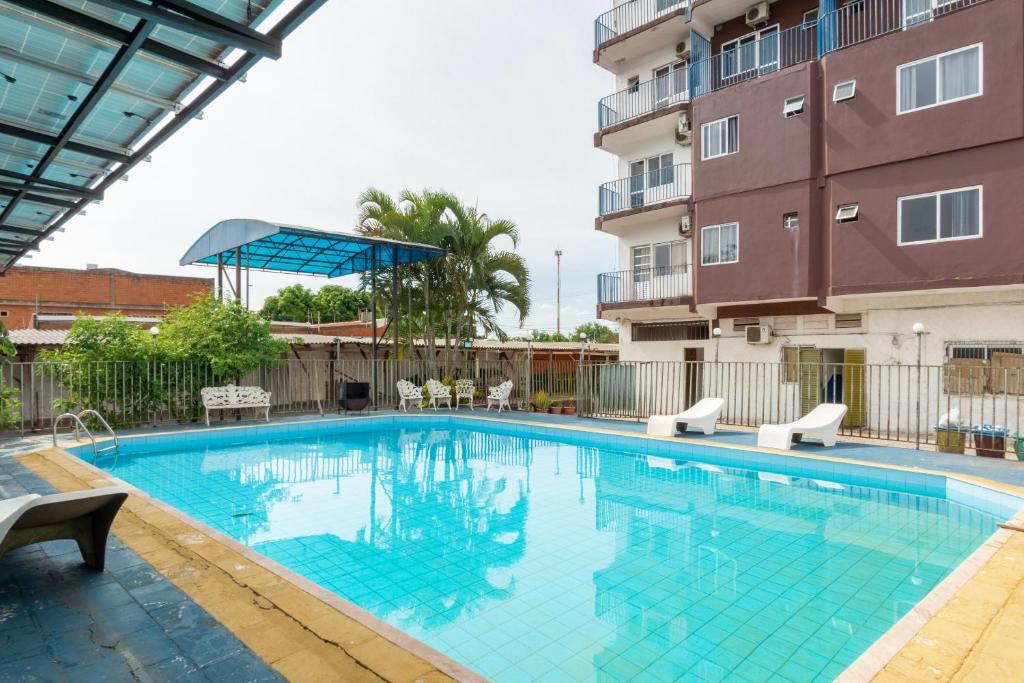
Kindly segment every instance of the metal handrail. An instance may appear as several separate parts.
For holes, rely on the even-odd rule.
[[[608,182],[599,186],[599,215],[606,215],[690,196],[692,192],[692,182],[691,165],[686,162],[667,167]]]
[[[58,429],[62,421],[66,418],[70,419],[74,422],[75,438],[78,441],[80,432],[84,432],[90,439],[93,449],[94,455],[99,455],[101,450],[98,448],[96,438],[83,422],[82,418],[90,415],[98,419],[103,426],[113,438],[114,443],[113,450],[119,453],[119,442],[116,434],[112,429],[109,424],[97,411],[90,409],[86,409],[77,414],[69,412],[59,415],[54,421],[52,431],[52,443],[55,448],[57,445],[57,435]],[[109,448],[102,451],[110,450]]]
[[[671,106],[689,101],[688,78],[688,68],[682,68],[631,86],[603,98],[599,102],[599,129],[603,130],[609,127]]]
[[[595,49],[600,49],[603,44],[616,37],[652,22],[670,12],[688,7],[691,0],[632,0],[618,5],[612,9],[598,16],[595,22]]]
[[[679,297],[692,296],[692,286],[687,263],[672,266],[643,268],[598,274],[598,304],[622,303]]]

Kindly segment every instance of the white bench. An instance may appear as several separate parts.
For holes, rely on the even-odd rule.
[[[206,387],[201,390],[201,397],[205,409],[206,425],[210,426],[210,410],[255,409],[263,409],[265,413],[265,419],[269,423],[269,414],[271,394],[259,387],[251,386],[237,386],[231,384],[221,387]]]

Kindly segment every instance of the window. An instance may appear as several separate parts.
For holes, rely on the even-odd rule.
[[[929,21],[943,8],[947,6],[962,1],[960,0],[903,0],[904,20],[904,28],[920,23]]]
[[[782,381],[786,383],[795,383],[798,381],[799,365],[799,347],[795,346],[782,346],[783,364],[783,377]]]
[[[850,80],[836,84],[834,88],[833,99],[836,103],[852,99],[855,97],[856,91],[856,80]]]
[[[947,346],[947,359],[960,359],[991,360],[994,353],[1024,355],[1024,345],[1014,342],[949,342]]]
[[[835,314],[835,329],[841,329],[860,328],[862,325],[862,314],[858,313],[850,313],[846,314]]]
[[[8,317],[9,313],[7,310],[0,310],[0,317]]]
[[[729,117],[710,122],[702,125],[701,152],[703,161],[738,152],[738,115]]]
[[[836,223],[842,223],[853,222],[859,219],[859,204],[847,204],[838,206],[836,217]]]
[[[631,328],[631,340],[639,342],[646,341],[663,341],[706,340],[710,338],[710,323],[706,321],[687,321],[683,322],[661,323],[632,323]]]
[[[806,29],[814,28],[817,25],[819,13],[818,7],[807,11],[803,14],[802,27]]]
[[[786,99],[784,103],[784,117],[787,118],[798,115],[803,113],[805,102],[805,96],[803,95],[802,95]]]
[[[732,263],[738,262],[738,223],[729,223],[720,225],[704,227],[701,232],[702,260],[702,265],[710,265]]]
[[[680,96],[687,92],[687,61],[679,61],[654,70],[655,107],[663,107],[681,100]]]
[[[775,25],[751,33],[723,44],[721,50],[721,64],[722,78],[726,79],[752,72],[763,73],[779,69],[779,26]]]
[[[978,96],[982,93],[982,45],[978,44],[900,66],[897,72],[898,113],[900,114]]]
[[[673,154],[667,153],[647,159],[647,186],[650,188],[671,184],[673,181],[674,170],[673,161]]]
[[[799,226],[799,216],[797,212],[785,213],[783,219],[784,228],[788,230],[796,230]]]
[[[629,93],[635,93],[639,92],[639,76],[633,76],[628,78],[627,83],[627,89]]]
[[[741,317],[733,319],[732,328],[733,332],[744,332],[747,327],[760,325],[760,319],[756,317]]]
[[[672,186],[675,180],[675,168],[673,164],[673,157],[670,153],[631,162],[629,166],[629,182],[630,208],[639,208],[644,206],[647,201],[659,201],[665,199],[671,192],[662,191],[653,195],[649,193],[651,189],[664,186]]]
[[[978,186],[902,198],[898,199],[898,244],[912,244],[980,237],[982,233],[982,187]]]
[[[634,271],[641,271],[649,268],[651,264],[651,249],[650,245],[632,246],[632,267]]]

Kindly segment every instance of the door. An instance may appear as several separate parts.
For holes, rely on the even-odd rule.
[[[686,90],[686,83],[687,63],[682,60],[671,65],[667,65],[658,69],[654,73],[654,86],[655,108],[664,107],[679,101]]]
[[[654,245],[654,258],[651,289],[653,298],[671,298],[685,295],[683,283],[686,276],[685,267],[687,246],[685,241],[675,241]]]
[[[651,286],[651,248],[648,244],[641,246],[636,246],[632,248],[632,276],[633,298],[629,300],[637,301],[644,300],[650,298]]]
[[[863,427],[866,422],[866,406],[867,398],[866,375],[866,352],[862,349],[844,349],[843,369],[843,402],[848,406],[848,411],[843,420],[843,427],[856,428]]]
[[[646,204],[667,200],[673,196],[675,185],[675,169],[673,163],[673,156],[671,152],[653,157],[647,159],[646,188],[644,199]]]
[[[638,208],[644,206],[645,172],[645,164],[643,160],[630,162],[629,193],[629,204],[630,208]]]
[[[759,72],[763,74],[774,71],[779,69],[779,26],[774,26],[763,30],[759,34],[757,59]]]
[[[820,403],[821,393],[821,380],[823,353],[821,349],[809,348],[800,348],[798,358],[799,412],[801,417],[809,413]]]
[[[684,392],[684,401],[683,410],[687,409],[702,398],[703,376],[703,348],[684,348],[685,371]]]

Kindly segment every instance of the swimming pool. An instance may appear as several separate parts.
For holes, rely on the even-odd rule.
[[[1020,499],[937,476],[675,442],[446,416],[388,416],[125,439],[121,456],[101,459],[96,465],[317,583],[495,681],[550,680],[715,680],[828,680],[840,673],[1017,510]]]

